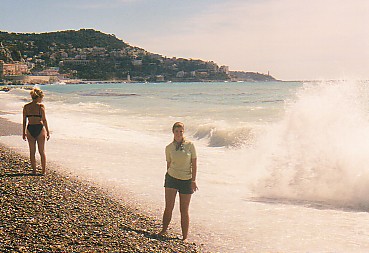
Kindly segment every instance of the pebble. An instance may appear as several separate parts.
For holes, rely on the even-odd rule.
[[[204,252],[201,246],[176,239],[176,235],[170,234],[168,239],[161,239],[156,236],[161,222],[150,217],[145,216],[137,210],[133,211],[122,204],[108,197],[97,187],[92,187],[82,182],[63,176],[52,170],[45,176],[33,176],[29,160],[0,145],[0,252],[149,252],[171,252],[200,253]]]

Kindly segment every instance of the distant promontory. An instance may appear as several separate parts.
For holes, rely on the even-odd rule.
[[[24,83],[60,82],[64,81],[72,82],[78,80],[113,80],[122,81],[155,82],[170,81],[181,82],[215,81],[274,81],[277,80],[268,74],[238,71],[229,71],[229,66],[218,66],[215,62],[195,59],[175,58],[170,58],[157,54],[151,53],[141,48],[132,46],[119,39],[114,34],[107,34],[91,29],[81,29],[44,33],[16,33],[0,32],[0,78],[3,82]]]

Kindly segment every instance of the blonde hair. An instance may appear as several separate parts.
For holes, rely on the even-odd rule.
[[[179,128],[180,127],[184,129],[184,124],[181,122],[178,122],[174,123],[174,124],[172,128],[172,132],[174,132],[175,128]]]
[[[43,91],[41,89],[37,88],[33,88],[30,93],[31,96],[33,100],[40,98],[43,98],[44,96]]]

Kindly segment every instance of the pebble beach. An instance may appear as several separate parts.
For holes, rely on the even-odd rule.
[[[29,159],[17,153],[0,143],[0,252],[204,252],[200,246],[190,242],[184,242],[179,239],[179,235],[169,233],[167,237],[159,237],[155,234],[160,230],[161,221],[147,215],[140,211],[125,204],[122,200],[118,201],[110,197],[100,188],[91,184],[63,174],[49,167],[46,175],[33,175]],[[0,117],[0,136],[21,134],[21,125],[10,122]]]

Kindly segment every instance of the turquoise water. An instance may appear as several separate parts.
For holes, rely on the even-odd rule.
[[[117,119],[129,116],[134,117],[138,128],[145,125],[152,131],[163,131],[175,121],[184,121],[192,134],[199,133],[206,134],[216,131],[223,131],[231,133],[240,129],[275,121],[282,117],[286,100],[292,99],[297,89],[303,85],[297,82],[240,83],[225,83],[170,83],[146,84],[138,83],[108,84],[49,86],[42,87],[47,91],[52,92],[52,96],[47,99],[62,101],[69,104],[80,105],[82,103],[100,105],[90,112],[95,113],[104,120],[104,117],[114,117],[112,123],[118,126],[122,123]],[[228,145],[231,140],[224,140],[224,145]]]

